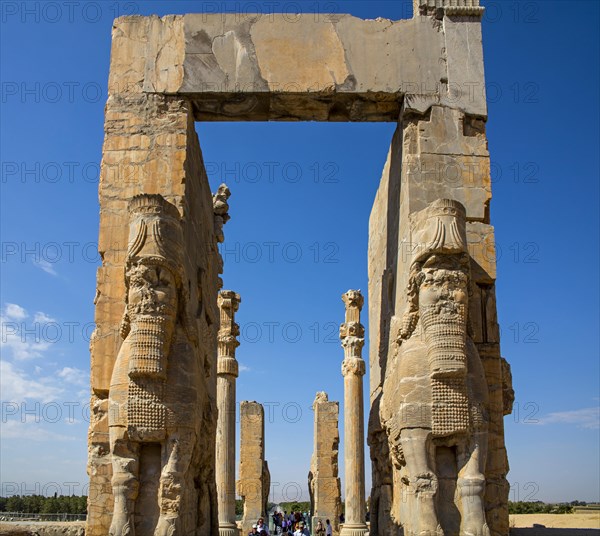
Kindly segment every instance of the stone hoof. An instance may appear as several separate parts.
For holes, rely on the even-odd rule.
[[[177,534],[176,529],[176,522],[177,518],[173,517],[164,517],[160,516],[157,526],[154,533],[154,536],[174,536]]]
[[[481,525],[474,528],[466,527],[460,531],[460,536],[491,536],[489,528],[486,522],[481,527]]]
[[[417,536],[444,536],[444,533],[442,527],[438,524],[436,528],[435,529],[431,528],[424,528],[420,529],[416,535]]]
[[[133,525],[131,524],[128,516],[124,514],[114,514],[109,531],[109,536],[134,536],[135,532],[134,533]]]

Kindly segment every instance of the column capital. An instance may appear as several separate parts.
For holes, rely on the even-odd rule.
[[[237,377],[239,368],[235,356],[235,350],[240,344],[237,338],[240,333],[239,326],[235,321],[235,313],[238,309],[241,301],[240,295],[230,290],[223,290],[218,295],[217,301],[220,312],[220,328],[217,337],[218,349],[217,370],[217,374],[225,374]]]
[[[360,377],[364,375],[366,371],[366,366],[365,361],[361,358],[347,358],[342,361],[341,369],[343,376],[352,375],[358,376]]]
[[[345,360],[362,360],[362,349],[364,345],[364,327],[360,322],[360,312],[364,303],[364,298],[359,290],[349,290],[341,296],[346,308],[345,313],[345,322],[340,325],[340,334],[341,344],[344,349]]]

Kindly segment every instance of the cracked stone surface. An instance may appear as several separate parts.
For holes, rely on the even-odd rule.
[[[478,117],[487,116],[482,69],[476,68],[481,63],[481,32],[479,23],[467,23],[447,16],[442,22],[430,16],[396,21],[384,19],[364,20],[348,15],[298,14],[209,14],[203,13],[161,17],[128,16],[116,20],[113,32],[113,51],[111,61],[111,87],[125,88],[130,92],[164,93],[184,95],[192,100],[196,120],[307,120],[330,121],[396,121],[402,104],[411,111],[424,112],[435,104],[447,105]]]

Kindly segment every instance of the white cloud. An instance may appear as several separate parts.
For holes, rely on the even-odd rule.
[[[64,390],[53,385],[52,378],[44,378],[40,380],[35,380],[30,378],[22,371],[15,368],[13,364],[3,361],[0,364],[0,390],[3,402],[4,401],[20,404],[27,400],[35,400],[43,402],[49,402],[57,400]]]
[[[239,366],[239,372],[246,372],[251,370],[251,368],[247,366],[240,363]]]
[[[46,314],[42,312],[36,312],[34,315],[34,322],[39,323],[55,323],[56,321],[55,319]]]
[[[51,346],[55,340],[46,340],[50,333],[54,335],[55,331],[48,331],[46,326],[56,322],[52,317],[41,311],[36,312],[32,323],[25,321],[30,317],[24,308],[16,304],[7,303],[0,318],[0,327],[1,333],[0,346],[4,351],[9,350],[9,354],[16,360],[26,360],[41,357]]]
[[[87,385],[89,381],[89,375],[85,371],[75,368],[69,367],[65,367],[57,373],[58,377],[62,378],[65,382],[77,385]]]
[[[600,429],[600,406],[594,406],[596,407],[583,408],[576,410],[557,412],[550,413],[545,417],[540,420],[540,424],[565,424],[576,425],[578,428],[591,429],[595,430]]]
[[[53,264],[43,259],[39,259],[39,260],[32,261],[34,265],[42,270],[47,273],[54,276],[58,276],[58,274],[55,270]]]
[[[5,307],[4,316],[11,320],[24,320],[28,315],[26,310],[22,307],[16,304],[6,303]]]

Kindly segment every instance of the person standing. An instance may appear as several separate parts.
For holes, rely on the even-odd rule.
[[[297,528],[297,530],[295,531],[293,536],[310,536],[310,534],[306,528],[305,527],[303,522],[299,522]]]
[[[262,517],[258,519],[257,525],[257,529],[259,533],[263,532],[268,536],[269,534],[268,526],[264,524],[264,520]]]

